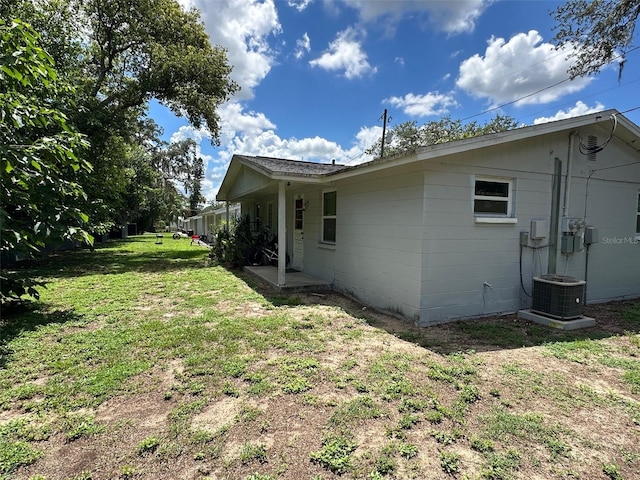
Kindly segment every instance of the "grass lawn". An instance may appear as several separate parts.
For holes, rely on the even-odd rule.
[[[29,269],[48,284],[39,301],[18,311],[3,311],[0,323],[0,479],[240,479],[244,480],[360,478],[365,479],[638,479],[640,470],[640,300],[588,307],[586,313],[598,320],[597,327],[566,333],[506,316],[421,328],[365,308],[337,294],[273,294],[245,275],[209,263],[206,249],[166,237],[161,245],[152,234],[100,246],[94,251],[62,252]]]

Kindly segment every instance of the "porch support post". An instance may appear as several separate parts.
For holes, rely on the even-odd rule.
[[[278,286],[285,285],[286,255],[286,197],[285,182],[281,180],[278,185],[278,282]]]
[[[226,212],[226,220],[227,230],[229,230],[230,214],[230,205],[229,201],[227,201],[225,202]]]

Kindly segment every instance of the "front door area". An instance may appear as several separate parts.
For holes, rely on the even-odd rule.
[[[299,270],[303,270],[304,262],[304,200],[303,196],[297,196],[294,200],[294,213],[293,246],[293,253],[291,261],[291,266]]]

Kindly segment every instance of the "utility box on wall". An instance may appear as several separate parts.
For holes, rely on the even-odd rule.
[[[589,226],[585,228],[584,242],[586,245],[590,245],[594,243],[598,243],[599,235],[598,229],[595,227]]]
[[[546,238],[548,230],[549,230],[547,222],[544,220],[532,220],[530,228],[530,238],[533,240],[540,240]]]
[[[550,317],[562,320],[568,320],[580,318],[583,312],[583,305],[586,282],[572,277],[560,275],[543,275],[533,279],[533,283],[532,306],[531,311]]]
[[[561,241],[561,253],[565,254],[574,253],[582,251],[583,247],[583,239],[582,235],[567,234],[562,236]]]

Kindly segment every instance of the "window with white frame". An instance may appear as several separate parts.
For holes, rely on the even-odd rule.
[[[336,224],[337,202],[337,194],[335,190],[323,192],[322,214],[322,242],[334,244],[336,243]]]
[[[269,229],[273,229],[274,227],[273,216],[274,218],[274,206],[273,202],[268,202],[267,205],[267,214],[266,225]]]
[[[509,179],[486,177],[476,177],[474,187],[473,207],[474,215],[478,216],[509,217],[512,213],[513,187],[513,181]]]

